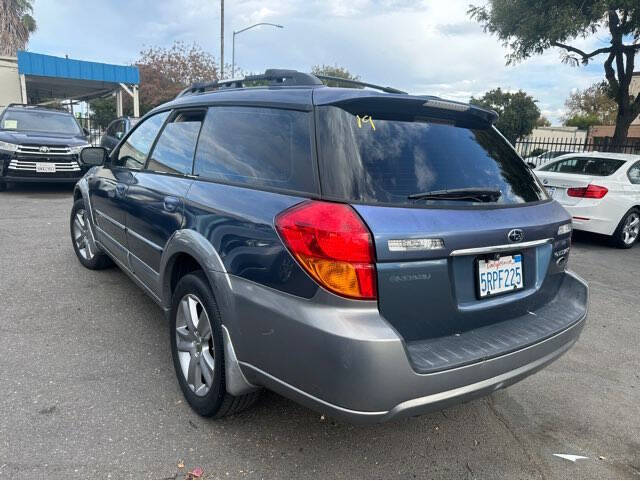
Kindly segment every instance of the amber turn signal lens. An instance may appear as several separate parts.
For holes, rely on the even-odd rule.
[[[343,296],[358,299],[377,299],[375,261],[372,237],[363,221],[349,205],[316,201],[309,201],[295,206],[276,216],[276,227],[287,247],[307,273],[326,289]]]

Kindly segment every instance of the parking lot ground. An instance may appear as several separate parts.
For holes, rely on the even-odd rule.
[[[166,325],[160,309],[116,267],[96,273],[83,268],[75,258],[69,239],[68,218],[72,204],[70,188],[33,186],[0,193],[0,478],[183,478],[191,467],[202,466],[205,477],[234,478],[640,478],[640,246],[625,252],[610,247],[599,238],[577,235],[569,265],[591,284],[591,313],[581,339],[569,353],[543,371],[492,396],[427,415],[370,427],[358,427],[335,422],[274,394],[266,392],[252,410],[217,422],[200,418],[186,406],[174,376]],[[552,456],[556,453],[588,456],[576,463]]]

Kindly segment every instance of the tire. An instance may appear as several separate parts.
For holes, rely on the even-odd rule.
[[[633,247],[640,237],[640,209],[634,207],[626,213],[618,225],[612,237],[614,245],[619,248],[626,249]]]
[[[92,270],[99,270],[113,265],[113,261],[103,252],[99,250],[93,251],[88,240],[88,218],[87,213],[83,199],[77,199],[74,203],[71,213],[70,220],[70,231],[72,244],[76,255],[81,264],[85,267]]]
[[[259,392],[253,392],[239,396],[233,396],[226,392],[224,348],[222,333],[222,320],[215,300],[206,277],[202,271],[196,271],[186,275],[179,281],[173,294],[170,319],[170,337],[173,362],[178,382],[185,398],[194,411],[204,417],[221,418],[241,411],[252,405],[259,396]]]

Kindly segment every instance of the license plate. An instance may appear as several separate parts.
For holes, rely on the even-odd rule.
[[[55,173],[56,171],[56,167],[54,163],[42,163],[38,162],[37,164],[36,162],[36,172],[41,173]]]
[[[503,255],[498,259],[478,259],[478,289],[479,297],[483,298],[505,293],[519,290],[524,287],[523,281],[522,258],[522,254]]]
[[[546,187],[546,190],[549,196],[553,198],[555,194],[556,190],[556,187]]]

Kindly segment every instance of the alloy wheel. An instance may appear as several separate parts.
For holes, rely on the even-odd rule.
[[[198,396],[206,396],[213,384],[215,364],[215,352],[210,321],[205,308],[201,301],[194,294],[187,294],[181,300],[178,306],[176,322],[176,344],[182,373],[190,389]]]
[[[624,226],[623,225],[622,236],[623,241],[626,245],[630,245],[637,241],[640,232],[640,214],[633,212],[626,218]]]
[[[77,249],[82,258],[86,260],[91,260],[94,256],[89,239],[88,223],[87,214],[85,209],[77,209],[73,223],[73,231],[74,241]]]

